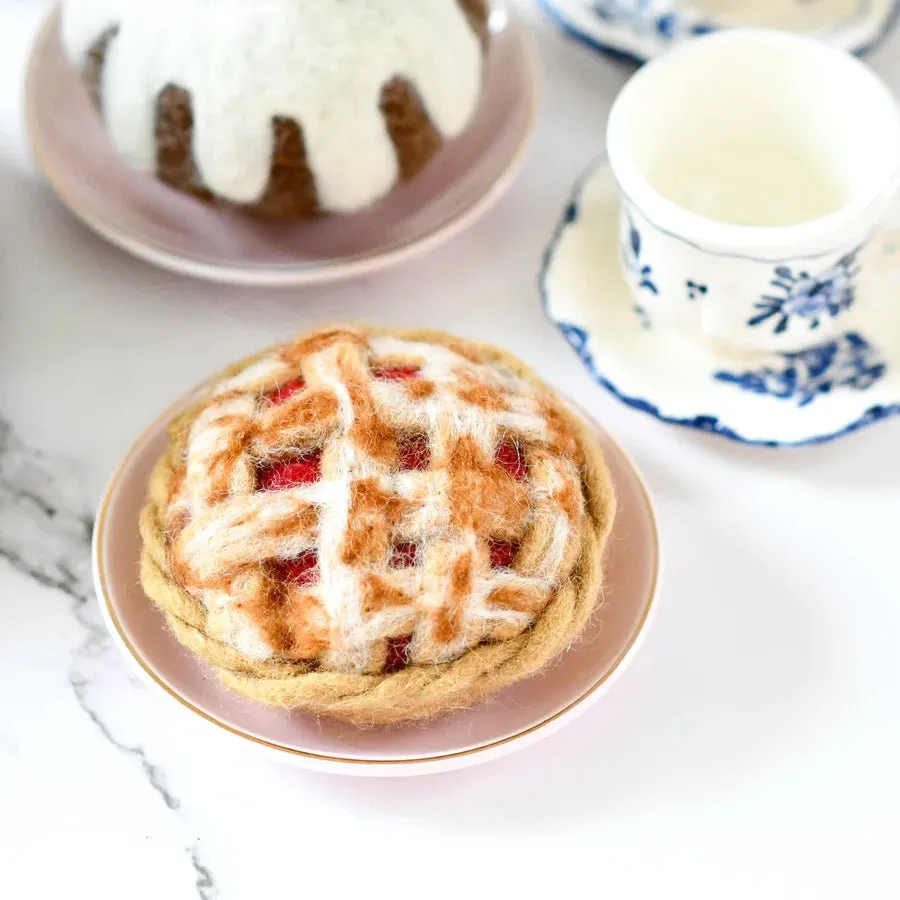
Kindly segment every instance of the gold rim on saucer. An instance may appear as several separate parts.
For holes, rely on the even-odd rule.
[[[605,674],[563,708],[528,727],[499,739],[463,750],[426,756],[397,759],[373,759],[344,757],[302,750],[270,741],[229,725],[203,710],[177,692],[146,662],[128,637],[111,601],[106,577],[104,547],[108,512],[112,497],[120,483],[126,466],[142,446],[160,427],[164,427],[204,385],[200,385],[156,418],[132,444],[122,458],[104,491],[98,510],[92,545],[95,586],[101,603],[118,641],[149,680],[181,705],[212,725],[251,743],[292,756],[330,763],[373,766],[395,766],[437,763],[483,753],[521,739],[545,728],[570,713],[610,680],[619,670],[645,632],[651,613],[655,611],[660,575],[660,554],[659,531],[651,499],[643,479],[631,458],[616,441],[604,432],[605,436],[634,476],[650,527],[652,538],[653,572],[649,592],[642,605],[641,616],[627,642]]]

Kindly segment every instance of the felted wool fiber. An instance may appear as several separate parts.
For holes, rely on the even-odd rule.
[[[153,0],[63,0],[62,37],[69,59],[81,70],[113,144],[130,165],[204,201],[228,205],[271,218],[300,218],[327,212],[348,213],[365,209],[425,168],[446,140],[458,136],[471,121],[481,96],[489,0]]]
[[[318,330],[239,363],[214,379],[205,397],[170,425],[170,445],[153,472],[142,518],[142,582],[180,641],[208,662],[225,685],[263,704],[302,709],[367,725],[421,719],[464,706],[541,669],[578,636],[601,597],[601,558],[616,506],[610,477],[594,435],[532,371],[500,349],[429,331],[391,332],[360,326],[336,326]]]

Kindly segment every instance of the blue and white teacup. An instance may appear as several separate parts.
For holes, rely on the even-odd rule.
[[[619,94],[609,118],[607,155],[622,196],[621,246],[623,266],[639,310],[654,325],[671,326],[741,350],[764,352],[801,350],[849,327],[879,303],[878,277],[886,218],[894,206],[900,177],[900,108],[885,84],[863,62],[811,39],[779,32],[749,29],[720,32],[683,44],[640,70]]]

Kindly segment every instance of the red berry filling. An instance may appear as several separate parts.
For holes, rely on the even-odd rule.
[[[399,382],[412,379],[418,376],[420,368],[416,366],[378,366],[373,369],[373,374],[376,379]]]
[[[291,397],[301,391],[305,388],[305,380],[301,377],[281,385],[277,390],[268,395],[268,401],[274,405],[280,404],[286,401]]]
[[[262,470],[259,477],[259,489],[263,491],[273,491],[284,490],[319,481],[321,477],[321,454],[318,450],[302,456],[274,463]]]
[[[495,456],[496,462],[510,475],[517,481],[521,481],[525,479],[528,473],[528,465],[520,446],[512,441],[505,441],[498,446]]]
[[[418,557],[418,546],[415,542],[409,541],[398,541],[393,546],[390,561],[391,568],[398,569],[412,568],[417,565]]]
[[[422,470],[427,469],[430,462],[430,449],[426,435],[413,435],[401,439],[399,447],[400,465],[400,470]]]
[[[277,577],[285,583],[300,587],[310,585],[318,580],[318,557],[316,551],[310,550],[293,559],[276,561]]]
[[[408,649],[412,639],[412,634],[389,639],[387,657],[384,669],[385,674],[390,674],[405,668],[409,661],[408,656]]]
[[[489,546],[491,567],[494,569],[511,569],[519,549],[519,545],[517,542],[501,540],[491,540]]]

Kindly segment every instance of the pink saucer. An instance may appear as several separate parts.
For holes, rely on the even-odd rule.
[[[461,137],[447,145],[423,174],[365,213],[290,224],[258,222],[236,213],[210,208],[126,167],[112,147],[76,71],[65,58],[59,40],[59,15],[54,12],[40,33],[32,52],[25,90],[27,129],[35,160],[58,195],[83,222],[112,243],[154,265],[217,282],[259,285],[301,285],[370,273],[425,252],[471,224],[503,195],[520,169],[537,114],[540,70],[528,30],[499,7],[490,16],[492,38],[487,63],[484,96],[474,122]]]
[[[150,471],[166,446],[166,423],[199,392],[194,391],[150,426],[127,453],[106,490],[99,509],[93,547],[94,576],[100,605],[112,636],[146,681],[212,726],[252,747],[310,769],[360,775],[401,776],[462,768],[507,754],[547,736],[583,712],[603,695],[636,652],[653,610],[659,576],[659,541],[652,507],[642,479],[623,450],[595,424],[613,475],[620,507],[609,544],[604,605],[581,640],[545,673],[500,692],[484,704],[422,726],[360,730],[350,725],[262,707],[222,689],[203,664],[174,640],[157,609],[140,589],[138,520]]]

